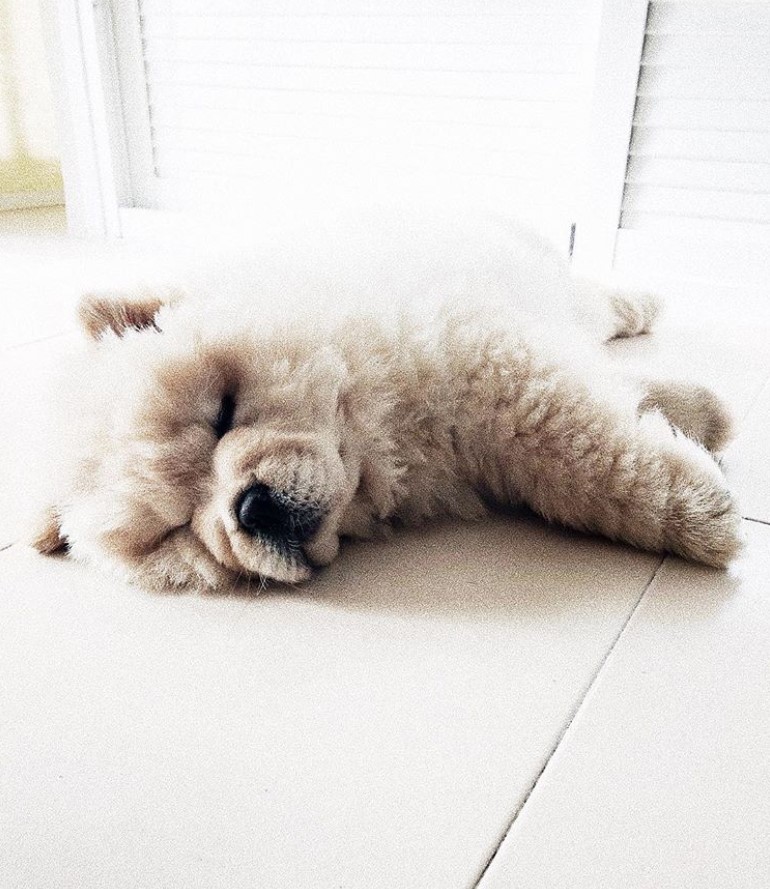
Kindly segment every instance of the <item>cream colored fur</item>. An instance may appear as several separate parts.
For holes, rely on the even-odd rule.
[[[394,525],[420,523],[442,515],[476,520],[492,508],[525,504],[548,520],[657,552],[672,552],[711,566],[725,567],[740,547],[740,517],[721,471],[705,447],[722,448],[729,438],[729,415],[711,392],[697,387],[653,382],[642,389],[622,381],[600,354],[603,340],[648,332],[659,309],[656,299],[571,279],[562,260],[533,236],[499,221],[471,219],[458,222],[428,218],[416,222],[369,220],[324,236],[294,237],[259,252],[249,273],[215,277],[215,291],[183,299],[148,294],[86,297],[80,317],[94,340],[82,360],[69,368],[58,398],[63,417],[56,448],[61,460],[49,468],[50,499],[34,539],[39,550],[52,551],[66,545],[74,555],[155,588],[227,589],[242,577],[298,582],[336,557],[340,538],[373,536]],[[304,545],[244,532],[236,518],[237,497],[256,481],[324,513],[319,529]],[[225,392],[236,402],[233,426],[219,441],[213,429]]]

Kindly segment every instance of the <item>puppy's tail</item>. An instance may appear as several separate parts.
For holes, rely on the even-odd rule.
[[[605,342],[615,338],[636,336],[650,332],[663,307],[662,300],[656,295],[647,291],[617,288],[584,280],[575,280],[574,285],[579,311],[585,321],[599,336]]]

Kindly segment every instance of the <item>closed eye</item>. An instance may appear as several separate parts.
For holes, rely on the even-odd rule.
[[[222,396],[218,413],[212,427],[218,439],[220,439],[232,429],[236,406],[236,402],[233,395],[227,393]]]

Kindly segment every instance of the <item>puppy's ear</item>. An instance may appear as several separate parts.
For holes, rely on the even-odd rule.
[[[40,553],[47,554],[52,554],[65,551],[68,546],[66,538],[62,535],[59,516],[54,509],[50,507],[30,529],[29,538],[29,544]]]
[[[162,307],[176,301],[175,294],[152,295],[143,293],[136,294],[112,293],[89,293],[81,298],[77,311],[79,323],[88,336],[96,340],[101,339],[106,332],[111,331],[118,336],[122,336],[127,330],[159,329],[156,323],[156,315]]]

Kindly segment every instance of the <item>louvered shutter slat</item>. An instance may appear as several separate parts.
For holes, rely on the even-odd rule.
[[[690,219],[694,230],[733,237],[745,226],[755,232],[765,225],[770,236],[770,4],[665,2],[658,0],[650,5],[630,148],[620,227],[624,230],[671,231],[673,225],[682,232]]]
[[[223,203],[246,199],[269,187],[274,192],[339,183],[340,189],[392,182],[407,192],[427,182],[460,191],[469,198],[491,198],[496,206],[537,221],[549,220],[549,234],[560,232],[565,246],[579,143],[587,43],[589,36],[588,2],[491,0],[481,5],[469,0],[396,0],[386,5],[368,0],[141,0],[141,39],[151,135],[152,177],[158,188],[157,206],[193,205],[205,195]]]

